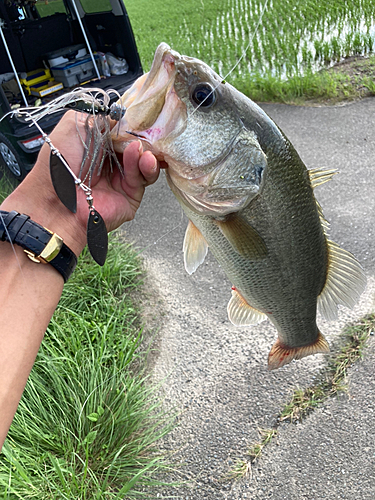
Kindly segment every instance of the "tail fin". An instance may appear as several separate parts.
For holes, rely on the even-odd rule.
[[[279,368],[295,359],[300,359],[306,356],[318,353],[325,353],[329,352],[329,346],[323,335],[318,330],[318,336],[316,341],[312,344],[301,347],[291,348],[281,343],[279,338],[272,347],[268,357],[268,369],[271,370]]]

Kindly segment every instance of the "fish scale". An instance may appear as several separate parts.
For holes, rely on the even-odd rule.
[[[323,288],[326,279],[327,257],[326,243],[316,206],[312,190],[307,177],[302,175],[305,169],[304,164],[298,164],[292,169],[286,165],[280,165],[280,156],[274,159],[270,156],[268,160],[268,169],[262,196],[253,200],[240,214],[244,218],[250,222],[264,240],[268,250],[267,256],[261,260],[251,261],[234,252],[230,244],[215,223],[214,218],[196,214],[185,205],[182,206],[186,214],[204,236],[210,249],[232,283],[250,305],[266,314],[278,329],[279,336],[285,344],[298,347],[313,343],[317,336],[316,309],[317,298]],[[305,177],[306,188],[301,189],[300,177]],[[278,196],[275,197],[274,185],[277,185]]]
[[[168,183],[190,221],[187,228],[183,245],[185,268],[190,275],[203,263],[209,247],[233,286],[227,311],[230,321],[237,326],[251,326],[268,317],[277,329],[278,337],[269,354],[268,365],[270,369],[278,368],[294,359],[330,350],[316,323],[317,307],[327,320],[337,317],[337,305],[352,307],[364,290],[366,281],[362,268],[353,256],[327,238],[328,224],[314,195],[314,189],[333,177],[335,170],[315,170],[309,172],[291,143],[261,108],[226,82],[202,61],[178,54],[163,43],[157,49],[150,73],[128,91],[120,101],[128,108],[116,136],[112,137],[116,150],[121,152],[128,141],[138,136],[151,151],[168,165],[166,173]],[[142,130],[142,123],[147,123],[149,128]]]

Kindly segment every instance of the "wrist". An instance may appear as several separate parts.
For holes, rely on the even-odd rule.
[[[34,221],[28,216],[15,211],[8,212],[4,210],[0,210],[0,240],[5,241],[12,244],[13,248],[17,246],[21,247],[28,258],[35,263],[39,264],[41,263],[48,264],[56,270],[62,277],[65,283],[69,278],[77,265],[77,257],[68,246],[64,243],[62,238]]]
[[[2,210],[10,211],[15,210],[20,213],[24,213],[37,223],[60,236],[64,242],[74,253],[78,257],[86,244],[86,229],[75,213],[71,213],[60,201],[55,194],[52,184],[49,178],[43,177],[43,185],[39,180],[35,172],[31,171],[26,178],[18,187],[1,205]]]

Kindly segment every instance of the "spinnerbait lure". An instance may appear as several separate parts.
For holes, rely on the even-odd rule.
[[[108,237],[106,227],[103,219],[95,207],[91,186],[92,179],[95,169],[100,176],[105,158],[109,159],[111,169],[114,162],[124,176],[122,168],[113,149],[109,119],[119,122],[127,110],[116,103],[110,105],[111,93],[120,98],[119,94],[113,90],[106,91],[95,88],[88,91],[78,87],[71,92],[50,102],[46,105],[36,108],[21,108],[11,112],[26,121],[37,127],[41,134],[44,141],[50,148],[50,173],[53,186],[59,199],[72,213],[76,213],[77,205],[77,198],[76,187],[84,191],[89,210],[87,225],[87,242],[90,253],[95,261],[101,266],[105,263],[108,247]],[[85,150],[78,176],[73,172],[62,154],[53,144],[47,134],[43,130],[37,122],[46,115],[58,112],[65,109],[70,109],[88,114],[85,124],[86,138],[83,139],[77,126],[77,130]]]

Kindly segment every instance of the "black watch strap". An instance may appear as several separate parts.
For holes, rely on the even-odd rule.
[[[63,242],[62,238],[32,220],[27,215],[18,213],[17,211],[8,212],[0,210],[0,240],[11,242],[22,247],[29,258],[35,262],[50,263],[61,275],[66,283],[77,265],[77,257]]]

